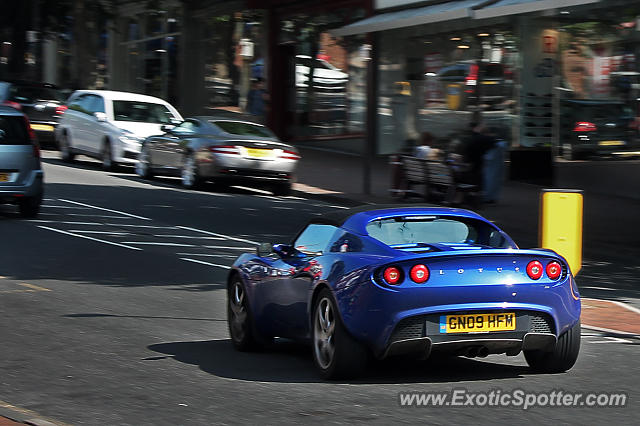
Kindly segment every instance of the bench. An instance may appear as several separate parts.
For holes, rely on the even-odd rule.
[[[428,160],[402,154],[399,158],[399,165],[401,169],[401,189],[404,190],[405,197],[408,195],[417,195],[423,197],[426,201],[433,202],[438,202],[449,205],[462,203],[471,196],[476,199],[479,192],[479,185],[460,182],[457,177],[451,164],[442,161]],[[418,192],[413,188],[421,186],[422,191]]]

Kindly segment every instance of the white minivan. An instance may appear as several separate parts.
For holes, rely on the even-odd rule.
[[[141,144],[146,137],[163,133],[161,129],[162,125],[174,125],[183,121],[178,111],[166,101],[155,97],[125,92],[97,90],[80,90],[73,93],[67,101],[67,109],[62,111],[56,131],[56,137],[63,161],[72,161],[77,153],[101,159],[104,170],[111,170],[116,164],[136,164]]]

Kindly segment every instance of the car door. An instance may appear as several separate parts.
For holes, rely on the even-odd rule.
[[[96,117],[96,113],[100,113],[105,114],[105,101],[100,95],[91,94],[87,95],[86,104],[87,115],[85,120],[86,148],[89,152],[97,154],[101,152],[105,136],[108,132],[107,128],[108,124],[105,120],[101,121]]]
[[[86,132],[87,126],[87,121],[90,119],[88,109],[88,104],[90,99],[88,94],[80,94],[80,95],[71,99],[69,103],[68,108],[63,117],[64,124],[69,134],[69,141],[73,149],[79,149],[83,151],[87,151],[87,136]]]
[[[188,119],[161,136],[154,139],[152,150],[153,161],[156,166],[171,168],[179,168],[181,163],[180,158],[177,158],[176,152],[180,149],[180,144],[182,139],[190,137],[194,132],[194,125],[192,120]]]
[[[302,338],[308,335],[308,304],[314,281],[322,276],[322,257],[337,230],[336,226],[325,224],[309,224],[299,235],[285,253],[280,253],[280,258],[271,264],[279,279],[266,281],[262,293],[261,300],[265,303],[263,313],[268,318],[272,328],[269,332],[273,335],[292,338]]]
[[[175,128],[173,134],[178,137],[167,145],[166,153],[168,162],[171,167],[179,168],[183,165],[185,154],[188,150],[191,142],[200,135],[202,127],[201,123],[197,119],[189,118]]]

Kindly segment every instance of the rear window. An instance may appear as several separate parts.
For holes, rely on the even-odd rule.
[[[487,78],[503,78],[504,74],[504,69],[502,65],[503,64],[489,64],[485,66],[484,73],[484,77]]]
[[[392,247],[403,248],[409,245],[432,244],[462,244],[477,245],[496,248],[504,248],[509,247],[509,243],[502,233],[495,228],[482,221],[471,219],[466,219],[449,216],[403,216],[398,217],[378,219],[368,223],[366,229],[370,236]]]
[[[24,118],[20,116],[0,116],[0,145],[27,145],[31,144]]]
[[[224,131],[224,132],[235,135],[244,136],[273,137],[273,134],[267,128],[249,123],[232,121],[212,121],[210,122]]]
[[[168,108],[162,104],[142,102],[131,101],[113,100],[113,111],[115,121],[144,122],[148,123],[171,124],[174,116]]]
[[[65,96],[58,89],[49,87],[28,86],[12,85],[10,90],[9,97],[10,100],[18,103],[34,103],[38,101],[56,101],[65,102]]]

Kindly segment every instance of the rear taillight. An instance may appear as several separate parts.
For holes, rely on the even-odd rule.
[[[68,108],[66,105],[60,105],[56,107],[55,111],[55,115],[57,116],[61,116],[65,113]]]
[[[22,110],[22,106],[18,103],[11,101],[7,100],[3,102],[2,105],[11,107],[13,108],[21,111]]]
[[[430,275],[428,267],[422,264],[419,264],[412,267],[410,271],[410,277],[413,282],[420,284],[426,282],[429,278]]]
[[[546,273],[549,278],[553,280],[557,279],[561,275],[562,271],[562,267],[561,266],[558,262],[554,261],[547,263],[546,269]]]
[[[39,158],[40,158],[40,148],[36,138],[35,132],[33,130],[30,124],[28,117],[24,116],[23,117],[33,148],[33,153],[34,157]]]
[[[215,146],[212,146],[208,149],[213,153],[221,154],[236,155],[240,155],[240,152],[237,146],[231,145],[219,145]]]
[[[399,268],[395,267],[388,267],[384,270],[383,275],[383,277],[386,283],[392,285],[396,285],[401,281],[402,275],[401,271]]]
[[[530,262],[529,262],[526,268],[527,273],[530,278],[534,280],[541,278],[544,269],[542,265],[539,261],[535,260]]]
[[[302,157],[297,153],[293,151],[287,150],[283,150],[281,154],[280,153],[278,158],[284,159],[297,160],[298,160]]]
[[[581,122],[576,122],[573,131],[576,132],[588,132],[597,131],[597,127],[594,123],[590,122],[586,122],[580,121]]]

